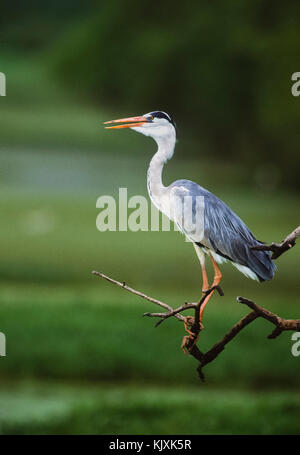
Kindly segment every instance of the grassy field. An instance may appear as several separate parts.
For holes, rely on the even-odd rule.
[[[153,307],[134,297],[109,288],[103,283],[77,287],[56,286],[21,286],[17,289],[1,287],[1,329],[8,338],[7,358],[0,359],[2,378],[25,377],[99,381],[137,381],[170,384],[198,385],[199,381],[195,369],[197,365],[193,359],[183,355],[180,345],[184,331],[179,322],[170,320],[158,329],[154,329],[154,320],[141,319],[143,312]],[[266,337],[271,328],[265,321],[257,321],[240,335],[222,354],[219,359],[207,367],[207,384],[260,388],[298,388],[297,368],[299,360],[291,355],[291,344],[290,334],[286,333],[276,340],[267,342]],[[205,321],[206,329],[201,336],[201,347],[206,350],[219,338],[247,311],[225,297],[214,301],[207,310]],[[292,308],[282,310],[281,299],[264,299],[263,304],[270,308],[292,316]],[[177,300],[176,295],[170,291],[171,302]]]
[[[181,387],[147,386],[139,387],[128,385],[121,386],[109,384],[99,386],[75,385],[66,387],[65,384],[49,383],[43,384],[23,383],[20,385],[10,384],[5,391],[0,392],[1,403],[0,424],[0,432],[14,434],[42,434],[46,433],[63,434],[208,434],[216,433],[223,434],[261,434],[278,433],[294,434],[299,433],[299,415],[300,395],[289,392],[257,392],[234,390],[200,390],[194,387]]]
[[[203,385],[198,378],[194,359],[184,355],[180,349],[183,327],[175,320],[167,321],[155,330],[153,321],[141,317],[144,312],[153,310],[154,306],[90,275],[95,268],[174,306],[197,299],[201,290],[200,268],[192,247],[178,232],[99,232],[96,228],[96,200],[101,194],[118,195],[118,187],[127,187],[129,196],[146,193],[145,179],[148,161],[155,147],[152,143],[130,132],[107,134],[101,129],[101,121],[116,114],[104,114],[71,98],[48,79],[38,63],[31,76],[24,80],[26,62],[7,57],[3,70],[12,75],[12,95],[1,101],[0,190],[0,329],[7,337],[7,356],[0,359],[0,433],[146,433],[261,433],[299,433],[300,409],[299,381],[300,359],[291,355],[291,333],[285,333],[275,340],[265,339],[272,329],[268,323],[258,320],[245,329],[206,370],[207,381]],[[217,163],[212,160],[190,159],[184,156],[184,143],[179,142],[177,154],[166,168],[164,178],[166,183],[181,177],[196,180],[220,196],[241,216],[261,240],[278,241],[298,224],[299,197],[281,191],[267,189],[241,178],[239,169],[229,162]],[[223,297],[214,296],[205,313],[205,326],[199,345],[205,352],[248,310],[236,302],[236,295],[242,295],[285,317],[298,317],[300,300],[297,290],[299,252],[297,247],[278,260],[278,271],[274,281],[260,285],[245,278],[229,265],[223,267]]]

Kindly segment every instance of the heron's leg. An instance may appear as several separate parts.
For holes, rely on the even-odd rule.
[[[214,278],[213,282],[212,287],[217,286],[218,286],[222,278],[222,274],[218,266],[218,265],[210,252],[209,251],[209,255],[211,259],[213,265],[214,271]],[[212,295],[214,292],[214,290],[212,290],[202,304],[200,310],[200,323],[202,320],[203,314],[205,307],[210,299]]]
[[[205,254],[201,248],[193,242],[194,247],[200,263],[202,272],[202,292],[204,295],[209,288],[208,278],[205,266]],[[191,336],[194,336],[194,333],[190,330],[188,329],[193,325],[194,321],[194,317],[188,316],[184,318],[184,324],[186,332]]]
[[[209,251],[209,255],[211,259],[214,269],[215,275],[214,273],[214,277],[213,286],[218,286],[222,278],[222,274],[217,263],[211,253]]]
[[[205,254],[199,246],[194,243],[193,244],[200,263],[202,272],[202,292],[205,293],[209,288],[209,286],[207,274],[205,266]]]

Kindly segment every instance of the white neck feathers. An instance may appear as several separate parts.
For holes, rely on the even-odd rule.
[[[147,179],[147,183],[149,195],[154,204],[161,210],[161,199],[165,194],[167,188],[163,185],[162,180],[162,173],[164,164],[173,156],[175,145],[176,140],[175,129],[167,136],[156,138],[154,138],[158,145],[158,149],[156,153],[153,157],[150,163],[148,170]]]

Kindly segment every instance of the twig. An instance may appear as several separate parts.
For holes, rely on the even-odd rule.
[[[92,274],[104,279],[134,294],[160,306],[168,311],[165,313],[144,313],[143,316],[154,317],[161,318],[156,324],[155,327],[159,326],[164,320],[172,316],[184,322],[186,327],[190,325],[190,330],[187,329],[189,336],[184,336],[182,344],[182,348],[188,350],[189,354],[199,361],[203,358],[203,353],[198,348],[195,343],[197,342],[200,331],[203,329],[203,325],[200,323],[199,316],[201,306],[208,295],[216,289],[220,295],[224,294],[219,286],[214,286],[205,292],[199,302],[193,303],[189,303],[185,302],[185,304],[175,309],[165,303],[160,301],[130,287],[124,282],[120,282],[98,271],[93,271]],[[195,317],[188,316],[184,318],[180,313],[184,311],[188,309],[195,309]],[[204,380],[203,374],[199,372],[201,379]]]
[[[264,245],[264,244],[253,247],[250,248],[254,250],[270,251],[274,254],[272,254],[272,259],[276,259],[291,248],[296,245],[296,240],[300,235],[300,226],[299,226],[291,233],[280,243],[274,243],[274,242],[269,245]]]
[[[205,292],[204,292],[202,297],[199,302],[194,303],[190,303],[186,302],[182,305],[179,307],[175,309],[173,309],[167,313],[150,313],[148,312],[143,314],[143,316],[154,317],[158,317],[162,319],[155,325],[155,327],[159,326],[162,322],[172,316],[174,316],[188,309],[194,309],[195,311],[195,318],[197,321],[197,316],[199,316],[200,308],[202,304],[206,298],[215,288],[222,297],[224,295],[222,290],[221,290],[220,286],[213,286]],[[192,323],[191,326],[194,322],[194,319]]]
[[[109,277],[101,272],[94,271],[91,273],[101,278],[103,278],[112,283],[126,290],[147,300],[159,306],[164,308],[170,312],[172,312],[173,308],[163,302],[149,296],[143,293],[128,286],[127,286],[125,282],[122,283]],[[182,321],[185,320],[183,316],[179,314],[175,314],[174,316],[178,319]]]
[[[162,318],[156,323],[155,327],[158,327],[163,321],[172,316],[175,316],[183,311],[187,310],[188,309],[195,308],[197,304],[198,303],[185,303],[185,304],[181,306],[176,309],[172,310],[167,313],[153,313],[147,312],[142,315],[144,316],[151,317],[155,317]]]

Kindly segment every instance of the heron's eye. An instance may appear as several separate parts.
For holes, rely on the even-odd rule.
[[[149,118],[152,122],[154,119],[155,118],[151,115],[150,114]]]

